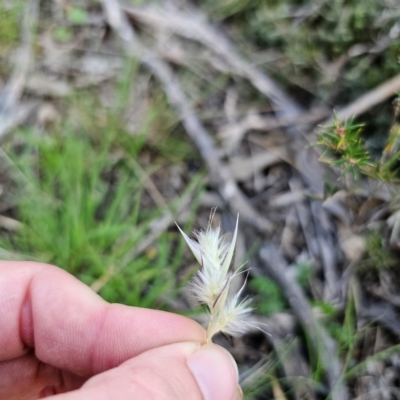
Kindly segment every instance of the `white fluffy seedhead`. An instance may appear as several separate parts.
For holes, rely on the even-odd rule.
[[[239,298],[244,287],[235,295],[228,299],[228,293],[231,281],[237,274],[233,269],[232,260],[237,237],[238,227],[238,218],[233,236],[230,242],[223,236],[221,236],[220,227],[212,228],[212,217],[207,228],[208,229],[196,233],[197,241],[191,239],[178,227],[189,247],[197,260],[201,266],[201,268],[190,285],[190,289],[196,299],[202,303],[206,304],[210,312],[210,321],[207,333],[208,341],[215,334],[220,331],[235,336],[239,336],[246,332],[249,326],[245,318],[250,314],[251,308],[248,307],[250,300],[246,299],[241,302]]]

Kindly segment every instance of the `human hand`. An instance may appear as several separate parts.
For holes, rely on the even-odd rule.
[[[165,312],[107,303],[82,283],[61,269],[43,264],[23,262],[0,262],[0,400],[32,400],[50,396],[56,400],[151,400],[234,400],[237,386],[237,371],[235,363],[227,351],[216,345],[204,345],[205,330],[194,321],[181,316]]]

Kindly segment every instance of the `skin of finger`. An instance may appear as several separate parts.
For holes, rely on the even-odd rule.
[[[98,375],[88,380],[80,390],[48,398],[60,400],[79,400],[95,398],[97,400],[129,400],[133,399],[148,400],[152,399],[163,400],[204,400],[203,395],[196,381],[187,364],[187,359],[200,348],[200,344],[191,342],[174,344],[151,350],[136,357],[124,363],[118,367]],[[226,397],[217,397],[221,400],[234,400],[237,382],[233,372],[232,374],[231,393]]]
[[[55,367],[84,376],[91,376],[114,367],[129,359],[150,349],[177,342],[188,341],[205,342],[205,331],[199,324],[185,317],[160,311],[108,304],[86,286],[64,271],[56,267],[38,263],[0,262],[0,344],[0,362],[20,357],[33,348],[38,359]]]
[[[28,400],[32,399],[33,394],[38,394],[47,385],[52,383],[56,380],[56,376],[49,376],[49,371],[43,371],[45,374],[39,377],[33,376],[32,372],[37,370],[37,364],[34,359],[34,358],[29,355],[25,355],[17,359],[0,363],[0,399],[9,400]]]
[[[52,393],[61,393],[76,389],[82,386],[86,379],[55,368],[39,361],[32,352],[21,357],[8,361],[0,362],[0,400],[28,400],[40,398],[40,394],[47,388],[52,388]]]

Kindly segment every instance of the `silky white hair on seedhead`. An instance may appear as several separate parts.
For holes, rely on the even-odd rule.
[[[228,294],[231,281],[237,275],[237,271],[234,272],[232,262],[237,237],[239,216],[238,215],[233,236],[230,242],[226,241],[226,237],[222,236],[220,227],[212,228],[212,216],[210,219],[207,229],[204,231],[196,232],[197,242],[188,237],[177,224],[177,226],[185,240],[201,267],[194,279],[190,284],[190,289],[194,296],[198,301],[207,305],[210,313],[210,320],[207,332],[207,340],[211,340],[212,336],[220,331],[233,336],[239,336],[244,334],[248,329],[250,325],[246,322],[246,318],[250,315],[252,309],[248,306],[251,300],[247,299],[240,301],[240,296],[244,288],[245,283],[238,293],[228,299]]]

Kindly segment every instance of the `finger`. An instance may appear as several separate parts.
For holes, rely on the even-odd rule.
[[[88,380],[81,389],[63,395],[55,396],[54,400],[85,400],[89,399],[104,400],[149,400],[153,399],[162,400],[235,400],[238,377],[236,365],[228,352],[217,345],[211,344],[200,347],[198,343],[188,342],[170,345],[148,351],[126,362],[117,368],[107,371]]]
[[[43,363],[38,360],[32,352],[17,359],[6,361],[0,363],[0,400],[28,400],[40,398],[45,394],[51,394],[60,393],[76,389],[82,386],[86,379],[67,372],[62,372],[54,367]]]
[[[33,347],[38,359],[53,366],[73,372],[80,375],[89,376],[114,367],[124,361],[150,349],[172,343],[186,341],[204,342],[205,336],[204,329],[197,323],[184,317],[166,312],[108,304],[85,285],[61,269],[44,264],[13,262],[0,262],[0,361],[20,357]]]

